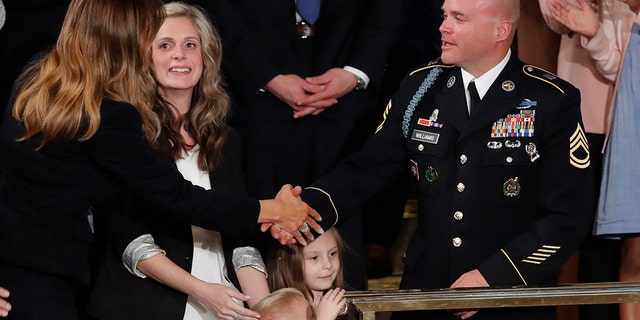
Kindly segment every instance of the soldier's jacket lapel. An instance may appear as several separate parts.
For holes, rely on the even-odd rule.
[[[478,106],[481,110],[476,114],[470,118],[460,137],[461,140],[466,136],[472,134],[477,130],[485,128],[504,116],[517,107],[519,102],[518,95],[519,89],[516,84],[521,83],[519,71],[523,65],[512,57],[508,64],[491,86]]]
[[[442,117],[448,121],[457,131],[461,132],[466,125],[468,117],[468,112],[464,87],[461,75],[460,68],[455,68],[453,72],[450,73],[445,81],[444,87],[441,91],[434,94],[434,99],[435,107],[439,109]]]

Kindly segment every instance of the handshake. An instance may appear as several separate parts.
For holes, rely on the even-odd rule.
[[[260,200],[260,214],[257,222],[261,224],[261,231],[265,232],[269,230],[273,238],[277,240],[282,244],[293,244],[297,242],[305,246],[308,244],[306,240],[313,241],[314,237],[311,229],[322,235],[324,231],[317,221],[323,221],[319,213],[301,200],[300,195],[303,189],[299,186],[294,187],[288,184],[282,187],[274,199],[264,200]]]

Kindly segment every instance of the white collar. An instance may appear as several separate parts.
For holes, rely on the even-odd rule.
[[[482,99],[493,83],[505,67],[509,60],[511,55],[511,50],[510,48],[506,55],[502,61],[479,77],[476,78],[468,72],[461,67],[462,77],[465,91],[469,84],[472,80],[476,83],[476,88],[481,99]]]

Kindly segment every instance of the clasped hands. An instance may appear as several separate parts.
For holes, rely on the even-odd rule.
[[[294,74],[279,75],[273,78],[264,88],[269,91],[292,108],[294,112],[292,117],[301,118],[310,115],[317,115],[326,109],[336,104],[339,98],[354,90],[357,84],[357,80],[352,73],[341,68],[331,68],[321,75],[313,77],[303,78]]]
[[[321,217],[319,213],[301,200],[300,195],[303,189],[299,186],[293,187],[288,184],[282,187],[274,199],[260,201],[261,208],[258,223],[261,223],[261,231],[265,232],[269,230],[273,238],[277,240],[282,244],[293,244],[297,242],[306,246],[308,242],[305,240],[313,241],[314,237],[312,231],[313,230],[322,235],[324,231],[317,221],[322,221]]]

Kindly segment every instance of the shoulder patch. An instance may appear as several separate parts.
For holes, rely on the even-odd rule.
[[[554,87],[562,93],[565,93],[567,86],[570,86],[570,84],[556,75],[550,72],[538,67],[531,65],[525,65],[523,68],[523,73],[530,77],[546,83]]]

